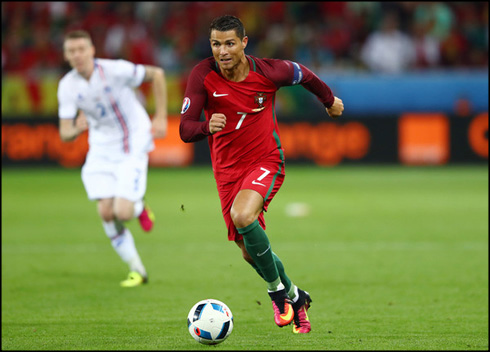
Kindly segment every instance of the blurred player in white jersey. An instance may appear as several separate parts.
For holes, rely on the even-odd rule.
[[[113,247],[122,260],[128,264],[130,272],[127,279],[121,282],[122,287],[133,287],[148,282],[148,276],[136,248],[131,232],[123,223],[137,217],[144,231],[148,232],[153,228],[154,215],[143,200],[147,185],[148,153],[154,149],[153,138],[164,138],[167,132],[167,101],[166,82],[163,69],[155,66],[136,64],[123,60],[95,59],[95,50],[89,32],[78,30],[65,34],[64,45],[64,57],[73,69],[60,80],[58,88],[59,116],[60,120],[59,130],[62,141],[71,141],[88,128],[89,138],[89,149],[85,163],[82,168],[82,180],[89,199],[97,201],[98,212],[101,218],[105,232],[110,239]],[[153,93],[155,98],[156,110],[152,120],[137,98],[133,89],[146,81],[152,82]]]

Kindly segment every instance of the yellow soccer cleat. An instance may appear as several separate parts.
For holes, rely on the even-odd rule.
[[[128,278],[125,280],[120,282],[121,287],[134,287],[139,286],[148,282],[148,278],[143,276],[139,273],[135,271],[131,271],[128,275]]]

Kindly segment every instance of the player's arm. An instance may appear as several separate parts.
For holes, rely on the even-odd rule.
[[[164,70],[159,67],[148,65],[144,65],[145,69],[145,75],[143,81],[146,82],[152,82],[153,93],[155,98],[155,113],[152,120],[152,133],[155,138],[161,138],[165,137],[167,133],[168,122],[167,115],[168,117],[167,100],[167,90],[165,74]]]
[[[60,137],[62,141],[66,142],[74,140],[79,135],[83,132],[88,129],[88,125],[86,117],[82,110],[81,110],[75,118],[64,118],[60,119],[59,127],[59,131]]]
[[[316,95],[319,100],[325,107],[328,114],[333,118],[335,118],[341,115],[344,108],[342,100],[334,96],[329,86],[304,65],[295,62],[284,60],[270,59],[265,61],[267,64],[262,67],[266,74],[278,87],[295,85],[300,84],[309,91]]]
[[[62,80],[59,84],[57,96],[59,105],[58,109],[59,121],[59,130],[60,138],[65,142],[73,140],[84,131],[88,129],[88,123],[85,115],[82,111],[78,109],[73,89],[69,86],[65,80]]]
[[[309,69],[305,66],[301,64],[295,64],[298,65],[303,77],[300,83],[302,86],[317,96],[318,99],[323,103],[328,114],[331,118],[336,118],[342,115],[344,108],[342,100],[334,96],[329,86],[324,82],[315,74]],[[294,70],[298,69],[295,65]]]
[[[209,122],[200,120],[202,110],[205,106],[207,99],[207,92],[204,86],[204,79],[205,73],[200,66],[196,66],[191,72],[187,84],[181,114],[181,119],[179,129],[180,136],[183,141],[187,143],[192,142],[196,142],[203,139],[211,134]],[[224,123],[222,120],[220,123]]]

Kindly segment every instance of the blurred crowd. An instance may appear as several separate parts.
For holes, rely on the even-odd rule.
[[[157,65],[170,72],[185,74],[200,60],[211,55],[207,32],[211,20],[219,15],[230,14],[238,16],[244,24],[250,41],[245,53],[261,57],[269,57],[293,60],[302,63],[316,71],[331,71],[356,70],[392,73],[404,72],[428,68],[488,68],[488,2],[205,2],[2,2],[2,73],[22,72],[34,74],[49,70],[60,72],[68,70],[62,54],[63,35],[71,29],[86,29],[92,34],[98,58],[122,58],[138,63]]]

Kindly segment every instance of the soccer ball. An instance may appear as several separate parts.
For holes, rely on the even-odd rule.
[[[187,319],[188,331],[195,340],[203,344],[208,344],[208,345],[221,343],[229,336],[233,329],[233,315],[227,305],[220,301],[215,299],[206,299],[196,303],[191,309]]]

